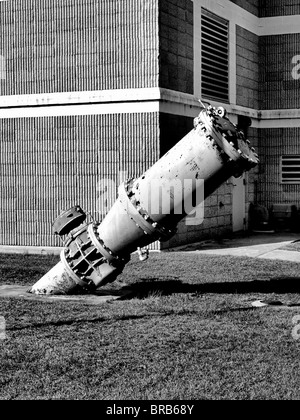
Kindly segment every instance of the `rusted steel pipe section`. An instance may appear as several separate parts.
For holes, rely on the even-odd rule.
[[[31,293],[42,294],[70,294],[78,290],[94,290],[116,279],[130,259],[131,253],[138,250],[140,259],[144,260],[147,256],[143,248],[157,240],[166,241],[175,234],[177,225],[191,210],[191,205],[187,206],[186,203],[193,203],[192,207],[199,205],[207,197],[232,176],[238,177],[258,164],[258,157],[243,134],[226,116],[226,111],[222,108],[217,109],[210,106],[202,110],[194,122],[194,129],[144,174],[140,178],[129,180],[119,187],[118,199],[102,222],[86,222],[86,215],[79,206],[64,212],[54,223],[55,233],[62,237],[65,247],[61,254],[61,261],[31,288]],[[202,187],[204,182],[204,194],[197,194]]]

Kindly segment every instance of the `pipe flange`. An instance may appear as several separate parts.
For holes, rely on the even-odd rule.
[[[98,232],[98,228],[100,224],[93,223],[88,226],[88,234],[91,241],[94,246],[107,261],[109,264],[117,268],[125,265],[128,261],[128,259],[124,258],[122,258],[116,254],[107,247],[104,242],[100,237]]]
[[[64,249],[63,249],[60,256],[61,257],[61,261],[63,264],[69,276],[74,280],[77,285],[83,288],[88,290],[92,290],[92,287],[91,282],[87,281],[84,280],[86,279],[82,279],[76,275],[70,266],[67,260],[67,258],[65,254],[66,250]]]
[[[256,166],[259,162],[258,155],[249,146],[249,142],[245,141],[245,136],[241,135],[236,126],[229,121],[226,117],[222,118],[216,112],[213,120],[207,111],[202,111],[199,116],[199,118],[206,127],[206,132],[208,136],[211,136],[218,145],[229,158],[237,162],[238,165],[241,165],[243,171],[248,170]]]
[[[166,241],[176,234],[177,230],[171,230],[166,228],[159,223],[152,220],[148,212],[140,206],[136,199],[135,195],[132,190],[132,179],[126,182],[120,186],[119,191],[119,195],[121,199],[126,194],[128,204],[128,208],[126,208],[134,219],[138,226],[142,229],[148,234],[158,236],[157,239],[159,240]]]

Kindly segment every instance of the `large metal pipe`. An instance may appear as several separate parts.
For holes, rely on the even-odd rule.
[[[120,186],[118,198],[113,206],[101,223],[87,222],[85,214],[79,206],[64,212],[54,223],[54,231],[63,238],[65,247],[61,254],[61,261],[31,288],[31,293],[42,294],[71,294],[77,289],[93,290],[115,280],[130,259],[130,254],[138,249],[142,260],[146,257],[141,249],[157,240],[167,240],[175,234],[177,225],[189,212],[191,206],[186,206],[187,202],[195,206],[199,204],[232,176],[238,177],[258,164],[258,157],[243,134],[226,116],[226,111],[222,108],[214,108],[210,106],[202,110],[194,122],[194,129],[144,174],[140,178],[129,180]],[[198,194],[203,185],[204,193]],[[159,188],[161,195],[156,195]]]

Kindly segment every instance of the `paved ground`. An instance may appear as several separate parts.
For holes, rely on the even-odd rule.
[[[191,252],[206,255],[221,255],[242,256],[276,260],[282,260],[300,263],[300,252],[282,249],[294,242],[300,240],[300,234],[290,233],[260,233],[249,235],[238,235],[229,239],[223,239],[219,241],[208,241],[176,248],[171,251],[186,252]]]
[[[26,286],[10,285],[4,285],[0,287],[0,298],[20,298],[26,300],[30,300],[48,302],[57,302],[61,301],[66,302],[74,302],[82,304],[93,305],[98,305],[105,302],[121,299],[131,292],[128,290],[113,291],[107,290],[105,292],[97,291],[93,294],[73,295],[69,296],[65,295],[59,296],[41,296],[28,293],[30,287]]]

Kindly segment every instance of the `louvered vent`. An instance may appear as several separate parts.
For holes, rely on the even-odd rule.
[[[288,156],[283,156],[282,159],[282,183],[289,184],[300,184],[300,155],[290,155]]]
[[[202,96],[211,99],[224,102],[229,102],[229,22],[226,20],[202,8],[202,23],[201,27],[202,35]]]

